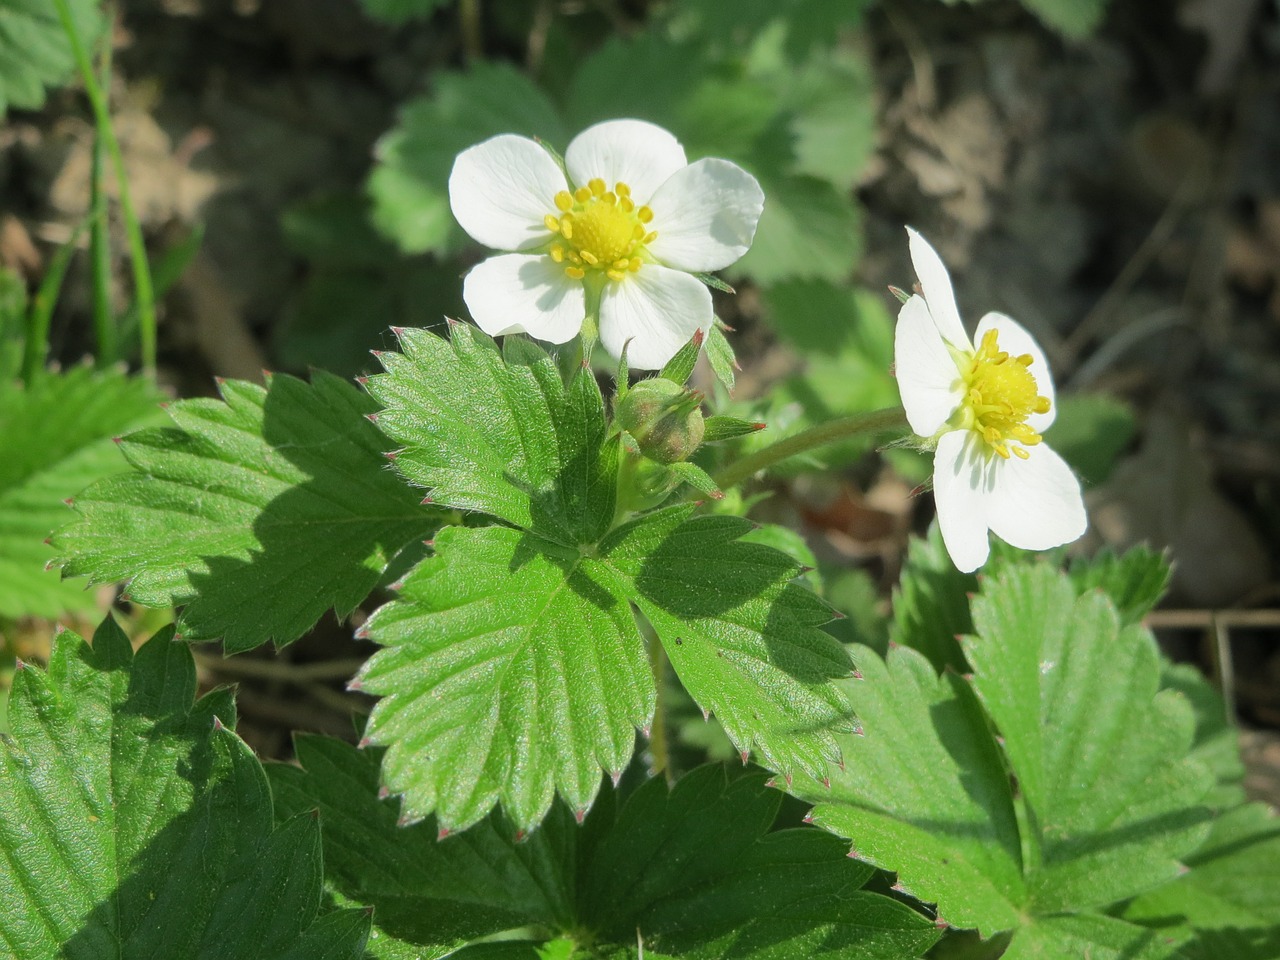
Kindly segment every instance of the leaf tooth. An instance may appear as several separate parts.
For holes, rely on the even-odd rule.
[[[855,667],[850,674],[850,679],[859,680],[863,680],[864,676],[859,669]]]
[[[748,763],[750,753],[749,749],[741,749],[739,753],[741,761],[744,766]]]
[[[391,797],[391,789],[384,784],[379,786],[377,793],[378,800],[385,800]]]
[[[27,664],[20,658],[15,658],[15,664],[14,668],[15,672],[19,672],[27,668]]]
[[[215,714],[213,718],[213,729],[215,732],[219,732],[225,729],[224,725],[219,717]]]
[[[856,846],[851,845],[846,855],[848,858],[855,859],[859,856]]]
[[[588,808],[584,805],[576,808],[574,812],[575,820],[580,826],[584,821]]]
[[[369,377],[364,375],[359,375],[354,378],[356,383],[362,387],[362,388],[366,387],[369,381]]]
[[[363,688],[362,680],[358,677],[354,677],[346,683],[345,689],[350,692],[360,692]]]
[[[518,844],[524,842],[528,836],[528,832],[523,828],[518,828],[513,837],[513,841]]]
[[[814,823],[814,810],[812,807],[802,818],[802,822],[806,824],[810,824]]]
[[[379,413],[375,412],[365,414],[365,418],[370,422],[376,424],[379,419]]]
[[[830,776],[823,776],[822,781],[825,789],[830,790],[831,788],[831,781]]]
[[[940,914],[936,915],[934,923],[936,928],[940,930],[944,930],[950,927],[950,923]]]
[[[422,498],[419,505],[431,505],[435,502],[432,496],[429,495]]]
[[[402,340],[405,332],[405,328],[401,326],[391,326],[390,329],[397,340]]]
[[[373,744],[372,738],[365,736],[358,741],[357,746],[358,749],[364,749]]]
[[[615,789],[619,786],[623,771],[621,770],[614,771],[610,771],[609,774],[612,784]]]
[[[62,501],[66,506],[73,508],[74,507],[75,499],[74,497],[70,497],[66,498]]]
[[[860,722],[855,721],[854,727],[851,732],[854,736],[858,736],[860,737],[865,736],[865,730]],[[841,760],[841,767],[843,770],[843,757]]]
[[[702,707],[701,710],[703,716],[704,722],[709,722],[710,717],[711,713],[709,709],[705,707]]]
[[[354,633],[354,638],[362,640],[369,639],[370,634],[368,621],[367,621],[358,627]]]
[[[442,841],[449,837],[452,832],[451,828],[444,826],[440,826],[437,835],[437,842]],[[405,825],[406,817],[401,817],[401,825]]]

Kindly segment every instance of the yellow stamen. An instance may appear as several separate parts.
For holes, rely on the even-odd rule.
[[[641,255],[645,245],[656,239],[657,233],[645,227],[653,221],[653,211],[647,206],[637,206],[631,196],[631,188],[626,183],[616,182],[612,188],[601,178],[594,178],[573,191],[560,191],[553,199],[556,212],[547,214],[544,219],[547,229],[565,243],[556,243],[546,248],[554,263],[565,264],[565,274],[573,279],[583,279],[588,271],[601,271],[610,282],[623,281],[628,274],[638,272],[645,260]]]
[[[965,394],[960,410],[961,421],[980,437],[993,454],[1007,460],[1011,455],[1023,460],[1030,458],[1027,448],[1039,444],[1043,438],[1025,422],[1031,415],[1048,413],[1052,405],[1048,398],[1039,394],[1036,379],[1030,368],[1035,359],[1029,353],[1014,357],[999,348],[997,330],[988,330],[970,358],[968,368],[964,373]]]

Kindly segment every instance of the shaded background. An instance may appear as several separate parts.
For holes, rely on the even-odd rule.
[[[758,174],[770,199],[757,248],[728,274],[739,294],[716,297],[742,365],[731,409],[770,421],[772,432],[892,403],[890,282],[907,288],[912,279],[902,224],[920,228],[951,266],[962,312],[971,325],[989,308],[1011,313],[1042,340],[1067,399],[1052,439],[1085,479],[1093,527],[1084,548],[1148,543],[1174,551],[1173,591],[1152,621],[1171,655],[1198,663],[1221,682],[1243,721],[1254,793],[1280,798],[1280,646],[1280,555],[1280,9],[1275,0],[1039,0],[944,4],[939,0],[728,2],[712,0],[129,0],[114,11],[112,105],[139,215],[155,258],[202,243],[162,302],[160,378],[178,396],[211,395],[213,375],[260,379],[263,367],[303,373],[313,365],[350,375],[372,367],[367,350],[392,346],[388,325],[433,325],[464,313],[458,278],[481,254],[450,221],[443,185],[456,150],[499,131],[539,134],[561,147],[585,124],[614,115],[647,118],[673,129],[694,155],[728,156]],[[874,632],[910,534],[929,523],[932,499],[914,495],[924,464],[908,452],[850,445],[780,476],[753,515],[802,529],[834,601]],[[52,93],[41,111],[11,110],[0,133],[0,261],[34,288],[87,209],[93,129],[82,94],[73,88]],[[289,728],[350,733],[349,713],[363,704],[341,686],[369,650],[329,617],[305,644],[227,661],[201,651],[205,681],[241,679],[242,734],[267,755],[287,754]],[[53,356],[68,365],[92,351],[87,262],[77,256],[54,321]],[[50,628],[31,620],[9,630],[9,652],[39,656]],[[120,262],[116,301],[129,302],[128,265]]]

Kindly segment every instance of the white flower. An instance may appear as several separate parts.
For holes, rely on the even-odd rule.
[[[463,296],[476,323],[489,335],[523,332],[552,343],[564,343],[578,334],[588,313],[598,313],[599,336],[607,351],[618,357],[626,343],[631,367],[657,370],[699,330],[708,331],[713,323],[712,299],[705,285],[691,274],[722,269],[739,259],[750,247],[763,206],[763,194],[756,179],[731,162],[708,158],[689,164],[680,143],[666,130],[639,120],[613,120],[589,127],[570,143],[564,157],[568,177],[548,151],[530,138],[502,134],[465,150],[455,160],[449,183],[452,212],[469,235],[485,246],[511,252],[486,259],[467,274]]]
[[[910,251],[922,294],[913,295],[901,308],[895,332],[895,369],[906,417],[915,433],[936,444],[933,479],[939,526],[949,554],[959,570],[969,573],[984,564],[989,554],[988,530],[1019,549],[1043,550],[1076,540],[1085,532],[1087,521],[1079,483],[1068,465],[1040,437],[1055,418],[1054,389],[1044,354],[1030,334],[1010,317],[994,312],[986,314],[976,328],[977,349],[967,336],[959,316],[948,272],[934,249],[916,232],[908,227]]]

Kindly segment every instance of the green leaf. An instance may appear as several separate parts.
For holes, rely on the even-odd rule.
[[[16,377],[20,371],[24,346],[28,297],[25,282],[17,273],[0,265],[0,388]]]
[[[369,721],[365,736],[390,748],[384,765],[386,784],[404,797],[406,813],[417,819],[435,810],[443,827],[454,830],[478,821],[497,801],[523,830],[540,822],[557,791],[576,812],[589,807],[599,786],[601,768],[618,775],[630,759],[635,729],[651,719],[655,693],[644,645],[631,613],[633,602],[656,630],[681,681],[699,704],[715,713],[741,752],[758,751],[780,772],[816,771],[837,757],[831,730],[850,727],[848,706],[829,681],[850,671],[841,645],[817,628],[831,616],[823,602],[789,582],[800,567],[774,549],[738,541],[751,524],[730,517],[688,519],[691,508],[674,508],[631,522],[586,553],[504,527],[446,529],[436,540],[437,553],[406,579],[401,599],[379,610],[368,624],[369,635],[387,648],[372,657],[357,679],[364,690],[382,696]]]
[[[27,666],[15,675],[10,712],[11,736],[0,749],[0,939],[25,960],[186,957],[355,959],[362,955],[369,919],[359,911],[338,913],[316,922],[323,883],[319,827],[313,816],[296,816],[273,830],[272,798],[263,771],[247,746],[231,732],[234,711],[227,691],[216,691],[192,705],[197,680],[191,653],[165,630],[134,654],[128,639],[110,619],[97,630],[91,647],[69,632],[56,638],[47,675]]]
[[[1032,921],[1014,940],[1002,960],[1134,960],[1171,960],[1182,955],[1177,953],[1175,940],[1168,935],[1108,917],[1092,914],[1054,916]]]
[[[267,388],[236,381],[221,382],[222,399],[181,400],[167,408],[174,426],[134,433],[119,444],[133,471],[98,482],[75,501],[79,519],[53,540],[66,576],[88,576],[93,584],[127,580],[131,598],[147,606],[186,605],[177,628],[190,641],[222,637],[229,651],[246,650],[272,639],[281,646],[304,634],[330,606],[344,617],[369,594],[392,557],[436,528],[439,513],[420,506],[419,497],[386,468],[387,441],[366,418],[376,406],[348,383],[319,372],[311,385],[287,376],[273,376]]]
[[[1246,798],[1243,786],[1245,770],[1240,754],[1239,732],[1229,717],[1229,711],[1220,693],[1210,683],[1198,667],[1188,664],[1176,664],[1164,662],[1161,687],[1178,691],[1191,705],[1195,713],[1196,727],[1193,749],[1189,755],[1209,769],[1217,784],[1205,798],[1204,803],[1215,810],[1227,809],[1244,803]]]
[[[403,445],[394,458],[397,470],[412,483],[429,488],[432,501],[457,509],[483,512],[567,546],[596,542],[612,523],[616,496],[616,446],[606,445],[603,401],[593,376],[581,371],[566,390],[554,363],[543,351],[521,338],[508,337],[501,353],[491,339],[469,324],[453,324],[449,341],[424,330],[397,330],[402,352],[379,356],[388,373],[369,379],[368,392],[385,406],[377,422],[390,439]]]
[[[958,572],[946,550],[937,523],[932,523],[925,538],[910,538],[907,559],[894,594],[891,641],[916,650],[923,654],[939,673],[949,668],[961,673],[968,671],[968,663],[958,641],[959,636],[973,631],[968,599],[978,588],[977,576]]]
[[[439,73],[434,76],[434,93],[406,104],[397,126],[380,141],[376,149],[377,163],[369,181],[369,191],[374,203],[374,223],[406,253],[449,252],[461,249],[469,242],[450,212],[447,182],[457,153],[496,134],[512,133],[564,143],[565,127],[549,97],[527,77],[508,65],[479,61],[465,73]]]
[[[1171,576],[1170,562],[1164,554],[1139,545],[1119,555],[1107,548],[1088,560],[1078,559],[1071,564],[1070,575],[1078,593],[1083,593],[1092,589],[1099,589],[1107,593],[1120,615],[1123,624],[1139,623],[1154,607],[1164,594]]]
[[[0,0],[0,118],[11,108],[36,109],[44,105],[46,89],[64,84],[71,78],[75,63],[70,44],[53,0]],[[102,26],[96,0],[68,0],[71,16],[82,45],[90,50]]]
[[[1193,940],[1203,931],[1241,931],[1266,929],[1273,935],[1280,930],[1280,825],[1273,811],[1261,804],[1242,805],[1218,818],[1204,844],[1185,860],[1189,872],[1135,899],[1123,910],[1124,919],[1161,929],[1181,926],[1183,935]],[[1231,956],[1247,960],[1255,955],[1250,953],[1211,954],[1206,948],[1212,937],[1188,950],[1191,957]]]
[[[975,674],[970,682],[949,671],[939,679],[925,657],[904,647],[891,648],[886,665],[873,656],[857,661],[866,680],[847,684],[866,737],[840,739],[847,763],[827,790],[800,783],[796,792],[816,802],[814,820],[853,840],[858,857],[898,873],[903,888],[935,903],[947,921],[989,933],[1016,929],[1008,956],[1082,956],[1050,948],[1060,913],[1082,913],[1129,897],[1174,878],[1205,834],[1208,812],[1198,804],[1211,782],[1204,767],[1189,758],[1194,721],[1189,705],[1174,691],[1159,691],[1160,663],[1153,641],[1138,625],[1125,625],[1105,594],[1093,590],[1079,597],[1073,583],[1047,563],[1009,566],[985,580],[971,611],[975,633],[963,645]],[[1081,929],[1107,928],[1095,941],[1103,947],[1138,951],[1139,934],[1096,918],[1080,917]],[[1015,818],[1007,767],[1018,786],[1019,817]],[[1001,734],[998,748],[987,723]]]
[[[601,396],[591,372],[577,369],[567,388],[548,354],[521,338],[508,338],[501,354],[491,339],[470,326],[454,325],[451,342],[422,331],[400,331],[404,353],[383,355],[387,373],[369,380],[370,391],[387,406],[377,422],[402,448],[394,455],[397,469],[442,506],[486,514],[512,526],[448,530],[435,540],[436,553],[405,580],[403,596],[371,618],[369,635],[388,648],[372,658],[359,682],[382,697],[366,732],[371,741],[388,745],[387,780],[416,818],[434,810],[450,830],[478,821],[498,801],[525,830],[538,824],[558,791],[574,810],[586,810],[598,789],[601,769],[619,774],[631,756],[635,730],[653,715],[654,686],[632,606],[653,626],[683,684],[705,710],[714,711],[741,753],[756,751],[780,773],[816,772],[837,756],[831,731],[851,727],[848,705],[830,681],[851,671],[842,646],[818,627],[832,617],[826,604],[790,582],[801,570],[785,553],[741,540],[752,524],[729,517],[691,519],[691,505],[652,513],[615,528],[617,438],[608,438]]]
[[[812,950],[817,957],[888,960],[920,956],[938,936],[932,924],[900,903],[862,889],[872,871],[847,859],[842,842],[809,828],[768,834],[781,798],[756,774],[732,776],[721,766],[702,767],[683,777],[670,792],[662,779],[647,780],[616,813],[610,792],[578,828],[568,809],[558,804],[540,831],[519,842],[515,828],[496,814],[464,833],[437,842],[436,822],[399,827],[395,801],[377,799],[378,757],[328,738],[300,737],[297,745],[302,768],[271,765],[269,772],[282,817],[318,807],[322,815],[327,879],[345,896],[373,904],[381,937],[433,951],[520,926],[542,928],[549,942],[475,946],[457,955],[474,958],[563,956],[567,939],[590,942],[600,956],[634,954],[639,930],[646,956],[674,953],[698,958],[783,958]]]
[[[813,278],[839,282],[848,275],[862,252],[860,215],[848,194],[817,178],[804,176],[775,177],[761,173],[759,178],[766,197],[764,209],[752,247],[728,272],[734,275],[747,275],[763,285],[791,278]]]
[[[1040,913],[1104,905],[1178,875],[1180,858],[1195,848],[1204,836],[1207,811],[1197,806],[1211,784],[1205,768],[1186,760],[1194,730],[1194,711],[1175,691],[1161,691],[1159,654],[1150,635],[1137,625],[1123,626],[1109,598],[1094,592],[1077,597],[1071,582],[1045,565],[1010,569],[973,602],[976,635],[964,647],[975,672],[974,687],[1004,739],[1004,750],[1038,825],[1040,858],[1031,891],[1031,905]]]
[[[704,443],[714,443],[733,439],[752,434],[763,428],[764,424],[757,421],[749,421],[727,416],[711,416],[706,418],[705,423]]]
[[[672,356],[663,367],[658,376],[683,386],[692,375],[702,348],[704,336],[701,330],[695,332],[694,336]]]
[[[631,758],[636,728],[649,722],[654,708],[654,689],[645,649],[624,594],[602,563],[504,526],[475,529],[449,527],[436,538],[437,556],[424,562],[405,580],[400,600],[379,609],[368,625],[369,635],[386,648],[375,655],[356,678],[365,691],[382,696],[367,724],[366,738],[391,747],[383,764],[388,787],[404,796],[405,815],[418,819],[435,810],[443,827],[454,831],[480,820],[499,800],[517,825],[528,830],[543,818],[557,789],[575,811],[589,808],[599,786],[602,768],[619,775]]]
[[[53,556],[44,540],[71,517],[64,502],[95,481],[114,474],[125,465],[110,439],[159,417],[158,394],[146,380],[126,377],[121,371],[96,372],[82,366],[60,374],[43,374],[25,389],[0,381],[0,447],[6,454],[0,461],[0,617],[42,616],[51,618],[68,611],[88,612],[96,609],[96,598],[80,584],[63,583],[45,566]]]
[[[935,904],[949,923],[991,932],[1017,926],[1027,886],[1022,874],[1019,834],[1007,776],[979,705],[957,675],[938,676],[920,653],[902,647],[891,649],[886,661],[869,652],[857,660],[863,680],[848,683],[865,735],[843,738],[844,768],[832,774],[830,788],[797,783],[795,793],[816,802],[811,821],[852,840],[856,857],[882,868],[897,871],[904,891]]]
[[[437,10],[447,6],[450,0],[360,0],[362,7],[371,17],[393,25],[398,25],[414,20],[428,18]]]

